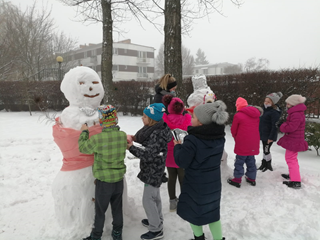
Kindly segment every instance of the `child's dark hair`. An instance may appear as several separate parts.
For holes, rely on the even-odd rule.
[[[180,99],[176,98],[174,99],[178,99],[172,102],[173,96],[169,94],[168,94],[164,96],[162,100],[163,103],[167,108],[169,112],[169,113],[173,113],[178,114],[182,113],[184,109],[184,105]],[[168,107],[170,104],[171,102],[171,106],[169,107]]]

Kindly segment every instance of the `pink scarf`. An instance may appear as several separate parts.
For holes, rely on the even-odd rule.
[[[79,152],[78,141],[81,131],[69,128],[63,128],[59,122],[59,118],[56,118],[56,123],[53,127],[53,134],[54,140],[60,149],[63,155],[63,163],[61,171],[71,171],[80,169],[88,167],[93,165],[94,159],[94,155],[92,154],[90,155]],[[96,134],[101,133],[102,129],[101,125],[95,125],[89,128],[89,137]]]

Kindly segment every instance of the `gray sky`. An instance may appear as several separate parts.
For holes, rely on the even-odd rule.
[[[199,47],[206,53],[207,59],[210,63],[230,62],[235,64],[242,63],[252,57],[269,59],[270,63],[269,68],[276,70],[285,68],[314,67],[320,67],[320,0],[244,0],[242,7],[238,8],[228,0],[224,0],[224,5],[222,9],[224,17],[217,13],[211,14],[210,19],[204,18],[195,22],[189,36],[183,36],[183,45],[189,49],[194,56]],[[43,5],[52,6],[52,16],[55,20],[57,27],[71,37],[77,39],[79,44],[98,43],[102,42],[102,24],[85,24],[77,21],[75,17],[76,13],[75,8],[65,6],[56,0],[37,0],[37,5],[41,11]],[[160,46],[164,40],[164,35],[156,30],[149,24],[145,22],[143,30],[136,21],[132,21],[121,26],[126,32],[120,36],[114,32],[114,41],[130,38],[132,43],[154,47],[156,55]],[[20,5],[22,9],[34,2],[33,0],[8,0],[16,5]]]

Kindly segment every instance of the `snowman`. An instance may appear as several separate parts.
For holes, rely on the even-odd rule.
[[[94,160],[94,156],[80,153],[78,147],[78,140],[81,132],[80,129],[83,124],[88,124],[90,136],[100,133],[103,129],[99,124],[99,116],[97,110],[104,96],[104,90],[99,75],[92,69],[88,67],[80,66],[72,69],[66,74],[61,83],[60,88],[69,102],[69,106],[62,111],[60,118],[56,118],[56,123],[53,127],[53,134],[54,140],[61,150],[63,157],[63,164],[61,169],[53,182],[52,192],[54,200],[56,216],[61,227],[69,229],[73,227],[78,230],[87,226],[92,227],[94,216],[94,196],[95,188],[92,167]],[[124,209],[126,204],[127,193],[125,184],[123,196],[124,196]]]
[[[214,102],[216,98],[214,93],[211,89],[207,84],[207,80],[205,75],[196,75],[192,77],[192,81],[194,92],[188,97],[187,102],[188,106],[191,107],[195,107],[201,104],[203,104],[209,102]]]
[[[192,77],[192,81],[194,92],[188,97],[187,102],[190,111],[192,112],[195,107],[202,104],[215,102],[216,98],[216,97],[214,93],[211,89],[207,84],[207,80],[205,75],[196,75]],[[228,155],[224,149],[221,161],[225,164],[226,164]]]

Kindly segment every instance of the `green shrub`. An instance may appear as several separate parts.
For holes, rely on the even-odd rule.
[[[320,123],[313,122],[309,122],[306,124],[305,133],[306,141],[307,141],[309,146],[313,146],[314,147],[316,151],[318,156],[320,156],[320,151],[319,153],[320,145]]]

